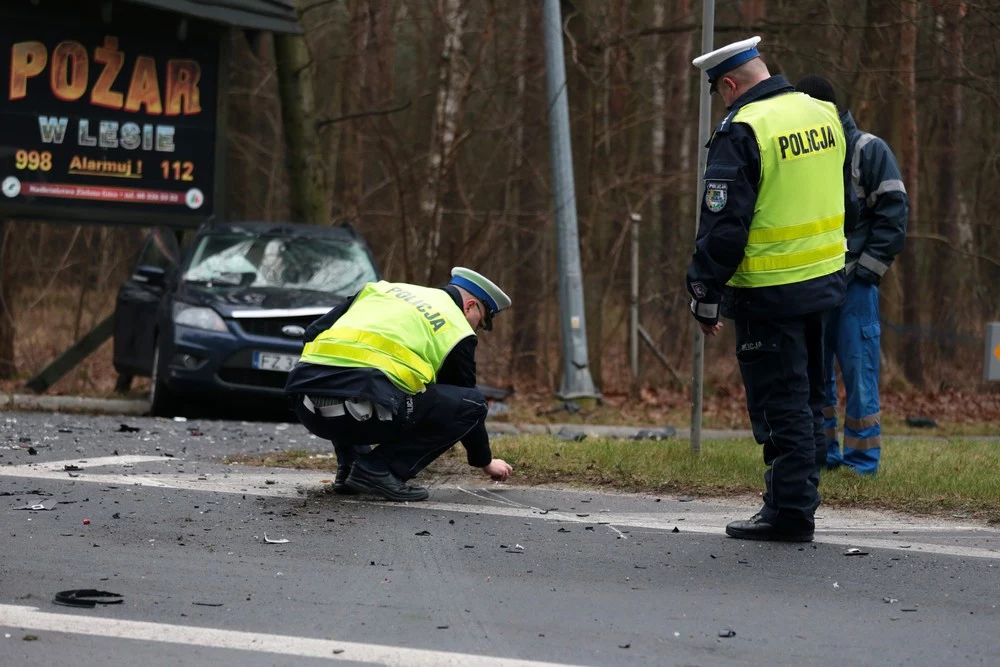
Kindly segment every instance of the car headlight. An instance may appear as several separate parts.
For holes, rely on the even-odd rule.
[[[225,321],[217,312],[210,308],[194,306],[176,301],[173,305],[173,320],[175,324],[206,330],[224,332],[228,331]]]

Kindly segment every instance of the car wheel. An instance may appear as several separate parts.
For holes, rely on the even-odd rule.
[[[170,417],[175,415],[178,406],[176,397],[166,385],[161,376],[160,367],[160,346],[158,341],[154,348],[149,398],[151,416]]]

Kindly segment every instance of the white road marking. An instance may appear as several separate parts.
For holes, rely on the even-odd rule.
[[[0,625],[27,630],[59,632],[73,634],[247,651],[302,657],[406,667],[468,666],[473,667],[575,667],[567,663],[556,663],[362,643],[325,639],[248,632],[68,614],[44,612],[34,607],[0,604]]]
[[[120,474],[96,470],[140,463],[162,462],[168,465],[185,464],[182,459],[153,456],[113,456],[1,467],[0,476],[68,481],[65,465],[79,465],[74,482],[147,486],[159,488],[273,497],[301,497],[307,489],[320,489],[330,473],[237,467],[226,473],[209,475],[169,472],[154,478],[147,474]],[[454,489],[489,504],[427,501],[415,503],[392,503],[380,500],[340,499],[345,503],[386,505],[419,509],[606,526],[625,538],[620,529],[644,529],[672,532],[675,527],[682,533],[721,534],[729,521],[737,517],[731,516],[732,508],[715,503],[713,511],[687,511],[674,513],[609,512],[593,513],[587,517],[525,505],[485,489],[480,493],[460,487],[436,486],[438,490]],[[974,533],[980,537],[994,538],[1000,545],[1000,530],[973,524],[952,524],[870,513],[861,522],[854,513],[839,513],[828,508],[819,519],[815,540],[819,543],[1000,560],[1000,547],[994,549],[911,541],[907,536],[916,533]],[[892,538],[875,537],[872,533],[895,534]]]

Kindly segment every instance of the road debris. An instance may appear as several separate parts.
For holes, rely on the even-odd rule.
[[[718,632],[718,636],[722,638],[730,638],[736,636],[735,630],[728,628],[724,628]]]
[[[123,602],[123,596],[119,594],[110,592],[93,589],[74,589],[58,592],[54,599],[54,603],[63,606],[81,607],[92,608],[99,604],[118,604]]]
[[[271,544],[280,544],[289,543],[289,540],[285,538],[277,539],[272,539],[267,537],[266,533],[264,533],[264,542]]]
[[[117,432],[124,433],[133,433],[138,432],[142,429],[139,427],[135,427],[122,423],[119,428]]]
[[[47,506],[43,503],[38,503],[40,504],[35,504],[14,508],[16,510],[41,511],[49,511],[54,510],[57,503],[53,503],[52,506]]]
[[[415,533],[415,536],[431,536],[431,535],[430,531],[425,530]]]
[[[868,552],[861,550],[857,548],[850,548],[843,554],[846,556],[856,556],[869,555]]]

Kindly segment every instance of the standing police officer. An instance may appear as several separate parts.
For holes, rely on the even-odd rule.
[[[833,311],[829,322],[825,347],[827,388],[824,410],[826,438],[826,466],[832,469],[844,464],[862,475],[874,475],[878,469],[881,447],[879,384],[880,362],[879,284],[883,276],[904,246],[908,219],[909,202],[898,164],[888,144],[879,137],[859,130],[849,110],[840,111],[840,119],[847,139],[853,189],[861,206],[858,223],[847,231],[848,245],[846,257],[847,293],[843,305]],[[807,75],[796,84],[797,91],[837,105],[836,94],[830,81],[818,75]],[[846,397],[843,452],[838,441],[837,405],[838,400],[835,357],[843,374]]]
[[[396,501],[423,500],[428,497],[427,489],[405,483],[460,440],[466,449],[468,462],[496,480],[506,480],[513,470],[504,460],[492,458],[486,426],[487,402],[476,387],[476,329],[492,330],[493,317],[512,303],[499,287],[475,271],[456,266],[449,284],[440,289],[383,281],[367,284],[359,293],[309,326],[304,337],[307,342],[299,363],[291,371],[285,389],[301,422],[311,432],[333,442],[339,463],[333,490],[339,493],[369,492]]]
[[[765,490],[763,508],[749,520],[732,522],[725,528],[729,536],[757,540],[812,541],[814,532],[814,513],[819,503],[819,460],[825,456],[822,422],[824,321],[826,313],[844,300],[845,200],[846,141],[834,106],[796,92],[784,76],[771,76],[757,49],[759,36],[699,56],[692,63],[706,72],[713,91],[719,93],[729,112],[714,132],[709,148],[700,224],[687,280],[693,314],[706,335],[716,335],[723,325],[718,321],[725,292],[727,313],[735,320],[737,353],[755,440],[763,445]]]

